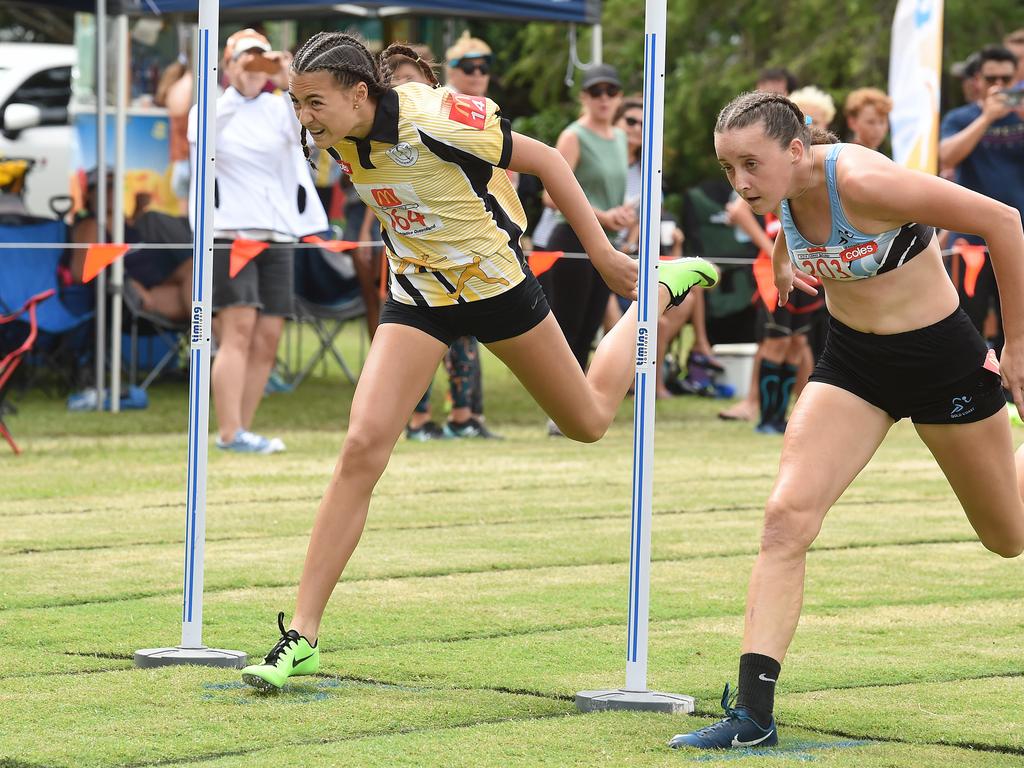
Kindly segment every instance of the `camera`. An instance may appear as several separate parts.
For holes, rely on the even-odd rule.
[[[1024,89],[1017,88],[1019,89],[1005,89],[998,91],[1006,97],[1006,105],[1009,107],[1020,107],[1024,102]]]

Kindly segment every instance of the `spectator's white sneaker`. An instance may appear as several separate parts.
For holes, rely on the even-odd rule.
[[[240,453],[270,454],[286,450],[283,442],[276,438],[272,440],[240,428],[236,432],[232,440],[227,443],[217,438],[216,445],[218,449]]]

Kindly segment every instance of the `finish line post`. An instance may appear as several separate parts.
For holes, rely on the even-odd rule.
[[[638,290],[638,317],[634,417],[632,521],[626,666],[626,686],[620,689],[578,692],[576,696],[577,708],[584,712],[607,710],[635,710],[675,713],[693,713],[695,698],[684,695],[648,691],[647,684],[648,617],[649,600],[655,392],[657,377],[656,362],[658,281],[657,277],[660,243],[665,56],[666,0],[647,0],[645,24],[644,97],[644,133],[641,157],[642,188],[640,222],[640,272]]]
[[[210,353],[212,328],[211,309],[213,241],[214,161],[215,154],[219,8],[217,0],[199,0],[197,76],[198,100],[197,184],[194,204],[193,277],[189,376],[190,380],[185,554],[181,644],[176,647],[143,649],[135,652],[135,666],[146,667],[186,664],[240,668],[247,664],[247,655],[239,651],[206,648],[202,643],[202,601],[203,595],[207,466],[209,441]]]

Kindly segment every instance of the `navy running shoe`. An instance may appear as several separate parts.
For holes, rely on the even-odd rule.
[[[726,715],[721,721],[690,733],[676,735],[667,743],[671,748],[692,747],[702,749],[718,749],[768,747],[777,745],[778,739],[774,717],[766,729],[760,726],[745,707],[730,707],[730,686],[726,684],[721,703]]]

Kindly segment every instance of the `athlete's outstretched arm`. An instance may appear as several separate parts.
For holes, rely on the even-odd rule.
[[[864,154],[866,161],[848,166],[843,181],[843,202],[847,210],[865,218],[896,226],[912,221],[982,237],[988,246],[999,289],[1004,332],[1006,341],[1000,360],[1004,385],[1009,389],[1020,412],[1024,417],[1024,233],[1019,212],[1014,208],[936,176],[906,169],[873,152]]]
[[[787,243],[784,230],[780,228],[773,245],[772,252],[773,273],[778,294],[778,306],[785,306],[793,290],[798,290],[813,296],[818,294],[818,288],[820,281],[814,276],[795,270],[789,256]]]
[[[512,151],[509,169],[538,176],[555,204],[575,232],[591,260],[611,289],[622,296],[635,299],[637,294],[638,263],[613,248],[601,227],[591,206],[567,162],[557,150],[529,137],[512,132]]]

